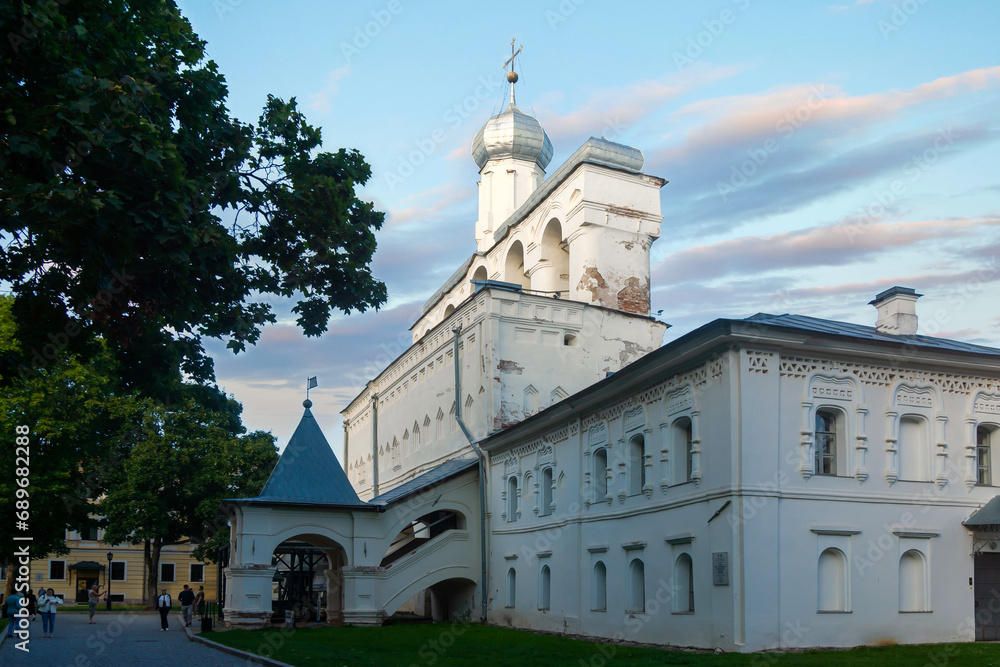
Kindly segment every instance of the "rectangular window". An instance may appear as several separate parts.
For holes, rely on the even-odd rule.
[[[66,560],[49,560],[49,581],[66,581]]]
[[[122,561],[112,561],[110,571],[110,577],[111,581],[118,581],[122,582],[126,581],[126,562]]]
[[[175,563],[160,563],[160,574],[159,579],[160,583],[175,583]]]
[[[977,430],[977,456],[976,460],[977,464],[977,484],[981,486],[992,486],[991,463],[990,453],[991,454],[990,432],[987,428],[980,426]]]
[[[99,528],[95,526],[87,526],[81,533],[81,540],[94,541],[99,541]]]
[[[815,424],[815,474],[820,475],[837,475],[837,431],[836,416],[831,412],[823,410],[816,413]]]
[[[190,563],[189,582],[198,583],[204,583],[204,564],[198,563]]]

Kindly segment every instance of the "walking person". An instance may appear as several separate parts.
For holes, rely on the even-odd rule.
[[[33,591],[30,588],[26,596],[29,602],[27,603],[30,619],[33,623],[36,619],[37,603],[37,598]]]
[[[4,606],[8,620],[7,633],[7,637],[13,637],[14,629],[18,622],[16,614],[22,607],[21,601],[22,595],[14,591],[4,601]]]
[[[166,588],[163,588],[160,595],[157,600],[157,609],[160,615],[161,621],[161,631],[167,631],[169,627],[168,617],[172,604],[171,598]]]
[[[205,599],[204,586],[199,586],[198,592],[195,598],[195,607],[199,620],[204,619],[205,607]]]
[[[185,626],[190,627],[192,623],[192,605],[195,599],[195,594],[188,584],[185,584],[181,593],[179,594],[178,599],[181,604],[183,620],[184,620]]]
[[[89,624],[95,624],[94,618],[97,606],[100,600],[99,588],[100,584],[94,584],[88,592],[88,598]]]
[[[46,590],[40,589],[41,593],[38,599],[38,611],[42,615],[43,627],[43,637],[50,638],[54,636],[54,623],[57,606],[62,604],[62,600],[55,595],[53,587]]]

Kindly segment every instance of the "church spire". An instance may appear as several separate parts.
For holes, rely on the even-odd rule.
[[[523,49],[523,45],[520,46],[515,53],[514,46],[516,38],[513,38],[511,42],[511,57],[504,63],[503,67],[505,70],[509,64],[511,70],[507,73],[506,78],[511,85],[510,90],[510,105],[515,107],[515,96],[514,85],[518,80],[518,75],[514,70],[514,61],[516,57]]]

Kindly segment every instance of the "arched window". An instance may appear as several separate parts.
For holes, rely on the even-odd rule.
[[[682,553],[677,558],[674,565],[673,584],[675,592],[674,599],[674,612],[681,613],[693,613],[695,608],[693,566],[690,554]]]
[[[539,604],[538,606],[540,610],[548,610],[550,607],[550,601],[551,579],[550,569],[548,565],[543,565],[540,571],[539,584]]]
[[[992,442],[995,436],[996,428],[980,425],[977,429],[976,463],[977,477],[977,484],[983,486],[992,486]]]
[[[455,312],[455,305],[453,304],[449,304],[445,309],[444,314],[445,319]]]
[[[540,485],[540,503],[539,514],[544,516],[551,513],[552,498],[553,472],[551,467],[546,467],[541,470]]]
[[[510,476],[507,481],[507,520],[510,522],[516,521],[518,508],[518,481],[516,476]]]
[[[444,433],[443,423],[444,419],[444,415],[443,411],[440,407],[436,417],[435,432],[435,439],[439,440],[443,437]]]
[[[926,559],[920,551],[914,550],[908,550],[901,557],[899,563],[899,612],[924,612],[930,610],[927,592],[927,576]]]
[[[644,564],[640,558],[635,558],[629,563],[628,584],[626,593],[628,602],[626,611],[631,612],[645,612],[645,606]]]
[[[844,439],[841,425],[843,421],[839,412],[827,409],[821,409],[816,412],[814,440],[815,444],[815,474],[832,476],[845,474],[846,465],[844,448],[841,443]]]
[[[394,467],[400,465],[400,449],[398,440],[394,437],[391,447],[391,462]]]
[[[691,419],[687,417],[682,417],[674,422],[672,426],[671,450],[670,455],[673,462],[674,473],[673,477],[676,484],[692,481],[693,477],[693,431]]]
[[[402,456],[407,456],[410,452],[410,437],[409,430],[405,430],[402,441]]]
[[[630,439],[629,445],[629,495],[637,495],[641,494],[646,483],[645,460],[645,444],[643,435],[639,434]]]
[[[505,608],[514,608],[516,601],[516,570],[512,567],[507,572],[506,583]]]
[[[458,428],[456,414],[456,406],[454,401],[449,412],[449,432],[453,433],[457,431]]]
[[[413,438],[412,447],[414,452],[418,450],[421,444],[421,433],[419,424],[415,420],[413,427]]]
[[[898,475],[900,480],[925,481],[930,479],[930,459],[927,441],[927,422],[922,417],[914,416],[903,416],[899,422],[899,431],[897,444],[899,460]]]
[[[566,294],[569,290],[569,254],[568,245],[563,242],[561,225],[558,220],[553,219],[548,222],[543,233],[541,241],[540,256],[542,260],[549,263],[540,274],[543,278],[542,284],[535,285],[535,289],[546,291],[558,291]]]
[[[592,611],[606,611],[607,605],[607,572],[605,564],[600,560],[594,565],[592,579]]]
[[[827,548],[821,553],[818,563],[818,579],[817,606],[819,612],[843,612],[848,610],[847,603],[847,561],[843,552],[835,548]]]
[[[607,453],[606,449],[602,448],[594,452],[593,476],[594,492],[593,502],[597,503],[604,502],[607,494]]]
[[[533,385],[530,385],[524,389],[523,396],[523,411],[525,418],[538,412],[539,408],[539,393]]]
[[[530,282],[528,278],[525,274],[523,244],[519,241],[514,241],[509,248],[506,257],[503,281],[520,285],[525,289],[530,289]]]

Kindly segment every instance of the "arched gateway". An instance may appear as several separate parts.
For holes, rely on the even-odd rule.
[[[287,609],[333,624],[379,625],[389,615],[408,604],[416,613],[440,616],[478,615],[471,592],[479,585],[480,564],[478,522],[466,520],[479,515],[476,460],[456,458],[368,502],[360,501],[310,410],[311,402],[306,401],[304,415],[259,497],[226,500],[222,505],[231,520],[230,562],[225,571],[225,622],[231,627],[265,626]]]

